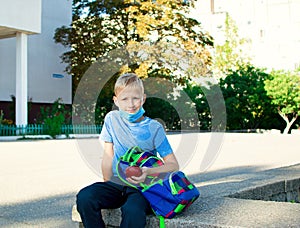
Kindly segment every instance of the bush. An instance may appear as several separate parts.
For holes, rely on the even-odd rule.
[[[4,115],[3,110],[0,110],[0,125],[12,125],[13,124],[13,120],[7,119],[4,118]]]
[[[68,112],[65,108],[65,106],[62,102],[62,98],[58,98],[54,103],[52,107],[41,107],[41,117],[39,118],[41,123],[44,124],[45,128],[44,129],[44,133],[49,135],[53,138],[56,138],[57,135],[61,134],[61,129],[63,124],[65,124],[68,120],[69,113]]]

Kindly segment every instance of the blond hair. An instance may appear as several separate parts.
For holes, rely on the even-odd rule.
[[[135,88],[139,88],[143,91],[141,92],[144,93],[144,88],[142,80],[134,73],[126,73],[122,75],[117,79],[117,80],[115,84],[114,91],[115,95],[116,95],[122,90],[126,87],[129,86]]]

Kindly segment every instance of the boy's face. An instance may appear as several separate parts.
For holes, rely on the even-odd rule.
[[[117,105],[119,108],[120,109],[128,113],[130,113],[132,114],[137,112],[145,102],[146,96],[147,95],[143,94],[142,89],[137,87],[133,87],[127,86],[116,94],[117,95],[113,97],[115,105]]]

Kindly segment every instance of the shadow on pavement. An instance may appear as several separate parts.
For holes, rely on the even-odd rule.
[[[71,220],[71,210],[73,205],[74,205],[76,193],[68,193],[70,194],[58,195],[49,197],[36,200],[29,201],[11,204],[5,205],[0,205],[0,209],[1,213],[0,218],[0,227],[6,227],[4,228],[14,227],[12,228],[21,227],[52,227],[59,228],[78,227],[78,225]]]

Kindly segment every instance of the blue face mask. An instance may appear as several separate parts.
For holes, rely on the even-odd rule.
[[[132,123],[136,121],[140,118],[142,117],[145,112],[145,111],[142,106],[136,113],[128,113],[120,109],[119,109],[121,116],[130,122],[132,122]]]

